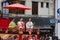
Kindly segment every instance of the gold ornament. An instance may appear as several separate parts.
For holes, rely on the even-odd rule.
[[[30,32],[29,30],[29,34],[32,34],[31,30]]]
[[[37,34],[40,34],[38,30]]]
[[[23,34],[23,31],[19,31],[19,34]]]

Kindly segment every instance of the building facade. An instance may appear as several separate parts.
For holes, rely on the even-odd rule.
[[[29,16],[30,15],[30,16],[34,16],[34,15],[39,17],[54,17],[55,14],[54,14],[54,0],[22,0],[23,1],[22,4],[23,4],[33,9],[32,10],[25,10],[24,13],[22,12],[19,13],[20,15],[19,16],[24,15],[24,16]],[[9,4],[11,4],[8,1],[4,2],[0,5],[5,6]],[[5,13],[6,10],[3,10],[3,13]],[[2,1],[0,1],[0,4]],[[10,12],[8,12],[9,10],[7,11],[8,13]],[[15,15],[14,13],[12,15],[14,14]],[[4,5],[4,4],[6,4]],[[1,8],[0,9],[1,9]],[[21,13],[21,14],[20,13]]]

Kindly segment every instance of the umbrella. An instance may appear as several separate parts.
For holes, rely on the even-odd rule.
[[[30,10],[32,9],[24,5],[20,4],[17,2],[17,3],[5,6],[2,8],[9,8],[7,9],[17,10],[15,9],[20,10]]]

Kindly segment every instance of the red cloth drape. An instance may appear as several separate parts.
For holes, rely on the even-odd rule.
[[[8,18],[0,18],[0,28],[3,29],[7,29],[9,25],[10,21],[10,19]]]
[[[19,34],[19,40],[22,40],[22,34]]]

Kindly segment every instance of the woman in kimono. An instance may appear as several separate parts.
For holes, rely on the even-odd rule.
[[[29,18],[29,20],[26,24],[26,31],[33,31],[33,21],[32,23],[31,18]]]
[[[25,23],[23,22],[23,18],[21,18],[20,21],[17,22],[18,30],[20,31],[24,31],[25,27]]]

